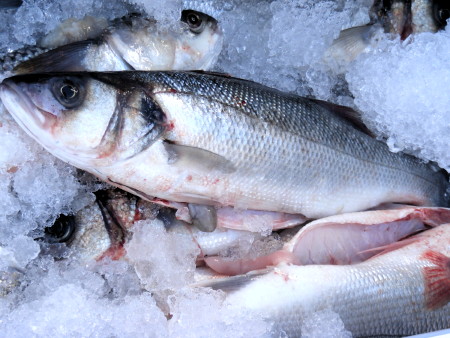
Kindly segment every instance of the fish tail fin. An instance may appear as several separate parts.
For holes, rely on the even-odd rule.
[[[438,252],[431,250],[427,250],[422,256],[422,258],[434,264],[434,266],[425,267],[423,272],[425,284],[425,301],[426,307],[430,310],[434,310],[446,305],[446,304],[450,302],[450,258]]]

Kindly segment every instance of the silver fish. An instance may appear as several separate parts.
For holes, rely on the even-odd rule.
[[[327,265],[310,265],[306,266],[284,265],[261,271],[255,271],[244,275],[198,283],[196,286],[207,286],[227,292],[226,306],[236,306],[246,310],[258,318],[263,318],[274,325],[274,336],[300,337],[302,333],[302,322],[311,314],[322,311],[333,311],[339,315],[345,326],[355,337],[368,336],[403,336],[450,328],[450,224],[445,224],[423,233],[405,242],[404,246],[395,243],[395,250],[379,255],[359,264],[339,266]]]
[[[370,137],[340,114],[356,114],[348,108],[280,92],[252,82],[214,74],[187,72],[112,72],[108,73],[52,74],[22,75],[5,80],[0,88],[0,96],[4,104],[24,130],[54,155],[112,184],[154,202],[169,201],[256,210],[301,214],[309,218],[319,218],[335,214],[368,209],[387,202],[409,203],[416,205],[441,206],[445,204],[444,194],[448,178],[435,166],[401,153],[392,153],[385,144]]]
[[[39,46],[28,46],[18,51],[9,53],[0,60],[1,70],[6,71],[14,70],[14,74],[37,72],[60,71],[81,71],[146,70],[155,70],[208,69],[215,63],[222,47],[222,32],[216,20],[208,15],[195,11],[183,10],[179,27],[170,31],[161,29],[156,21],[134,14],[112,21],[107,28],[101,29],[108,24],[101,21],[89,20],[89,30],[96,24],[99,28],[82,34],[90,39],[74,42],[52,49],[56,43],[61,44],[60,40],[67,41],[68,37],[60,37],[55,33],[60,33],[60,29],[42,39]]]

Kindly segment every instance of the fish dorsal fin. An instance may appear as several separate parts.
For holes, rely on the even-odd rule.
[[[86,71],[85,66],[80,62],[84,59],[87,52],[91,46],[98,44],[98,40],[84,40],[59,47],[46,52],[24,62],[13,69],[16,74],[51,72],[74,71]]]
[[[433,266],[426,267],[423,269],[423,273],[425,285],[425,301],[426,307],[430,310],[435,310],[444,306],[450,302],[450,258],[439,252],[428,250],[422,255],[421,259],[427,260],[433,264]]]
[[[164,141],[164,145],[169,157],[169,164],[175,164],[175,165],[201,171],[207,171],[216,170],[223,173],[233,173],[236,169],[232,162],[220,155],[201,148],[175,144],[175,143],[168,141]]]
[[[311,101],[333,113],[338,116],[350,122],[355,128],[364,133],[372,137],[376,137],[367,127],[362,120],[361,113],[349,107],[344,106],[320,100],[314,99],[310,99]]]
[[[211,71],[197,70],[193,70],[189,72],[195,73],[207,75],[210,75],[218,77],[223,77],[228,78],[232,77],[232,75],[227,73]]]

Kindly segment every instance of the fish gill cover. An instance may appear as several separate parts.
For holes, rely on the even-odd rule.
[[[12,266],[23,273],[18,288],[0,299],[0,329],[3,335],[11,337],[36,336],[168,336],[203,337],[213,332],[217,337],[270,335],[271,325],[241,310],[224,307],[224,294],[218,291],[183,288],[193,281],[197,249],[190,240],[164,231],[160,222],[138,223],[127,249],[130,253],[129,261],[115,261],[88,267],[76,260],[66,259],[67,251],[57,245],[43,252],[35,239],[62,214],[75,213],[95,201],[92,192],[105,186],[86,174],[80,175],[75,169],[51,156],[25,134],[2,108],[0,126],[0,268],[4,272]],[[323,61],[324,54],[342,29],[368,23],[371,1],[291,1],[287,0],[267,1],[160,1],[112,2],[100,0],[67,1],[25,0],[19,8],[0,11],[3,28],[0,32],[0,50],[5,52],[33,44],[67,18],[74,17],[80,19],[86,15],[103,16],[109,19],[117,18],[137,8],[143,8],[167,26],[173,25],[183,8],[198,9],[216,17],[224,30],[224,47],[214,70],[257,81],[282,90],[356,107],[363,111],[365,121],[396,150],[406,149],[427,160],[434,160],[446,169],[450,167],[448,115],[450,108],[448,91],[450,78],[450,29],[433,34],[427,33],[413,36],[402,42],[399,37],[392,40],[385,36],[370,50],[350,64],[345,79]],[[310,336],[350,336],[336,314],[325,310],[304,320],[304,333]],[[156,304],[166,297],[168,301],[163,304],[173,317],[169,322]],[[142,241],[150,244],[139,250]],[[159,299],[151,294],[161,294]]]

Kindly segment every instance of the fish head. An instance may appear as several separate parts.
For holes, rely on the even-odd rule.
[[[181,20],[175,27],[165,28],[155,22],[139,16],[133,17],[129,23],[132,27],[118,27],[105,37],[110,48],[128,65],[128,69],[143,70],[205,70],[211,67],[215,63],[222,48],[222,32],[216,20],[203,13],[189,10],[182,12]]]
[[[110,165],[132,157],[151,145],[164,129],[165,116],[145,93],[143,88],[136,84],[120,83],[120,79],[114,83],[108,82],[108,74],[103,74],[104,79],[95,79],[95,73],[59,73],[55,74],[38,74],[17,76],[4,80],[0,87],[0,97],[5,106],[22,128],[50,152],[64,161],[86,170]]]
[[[124,245],[129,236],[129,228],[133,226],[136,221],[156,218],[159,207],[151,203],[118,189],[106,189],[95,192],[95,200],[73,215],[60,215],[53,224],[44,230],[44,236],[40,239],[46,243],[59,245],[65,244],[69,251],[69,256],[83,262],[99,261],[105,258],[116,260],[125,256]]]
[[[370,14],[372,22],[380,22],[387,33],[393,33],[401,36],[402,39],[406,39],[411,33],[434,32],[445,28],[447,21],[450,17],[450,3],[446,0],[408,0],[375,0],[371,9]]]
[[[221,28],[217,20],[210,16],[201,12],[190,10],[183,10],[181,17],[181,24],[184,29],[181,48],[187,52],[186,54],[178,53],[179,57],[175,64],[175,69],[186,62],[185,58],[189,57],[192,69],[206,70],[211,68],[215,63],[221,51],[223,43],[223,37]]]

